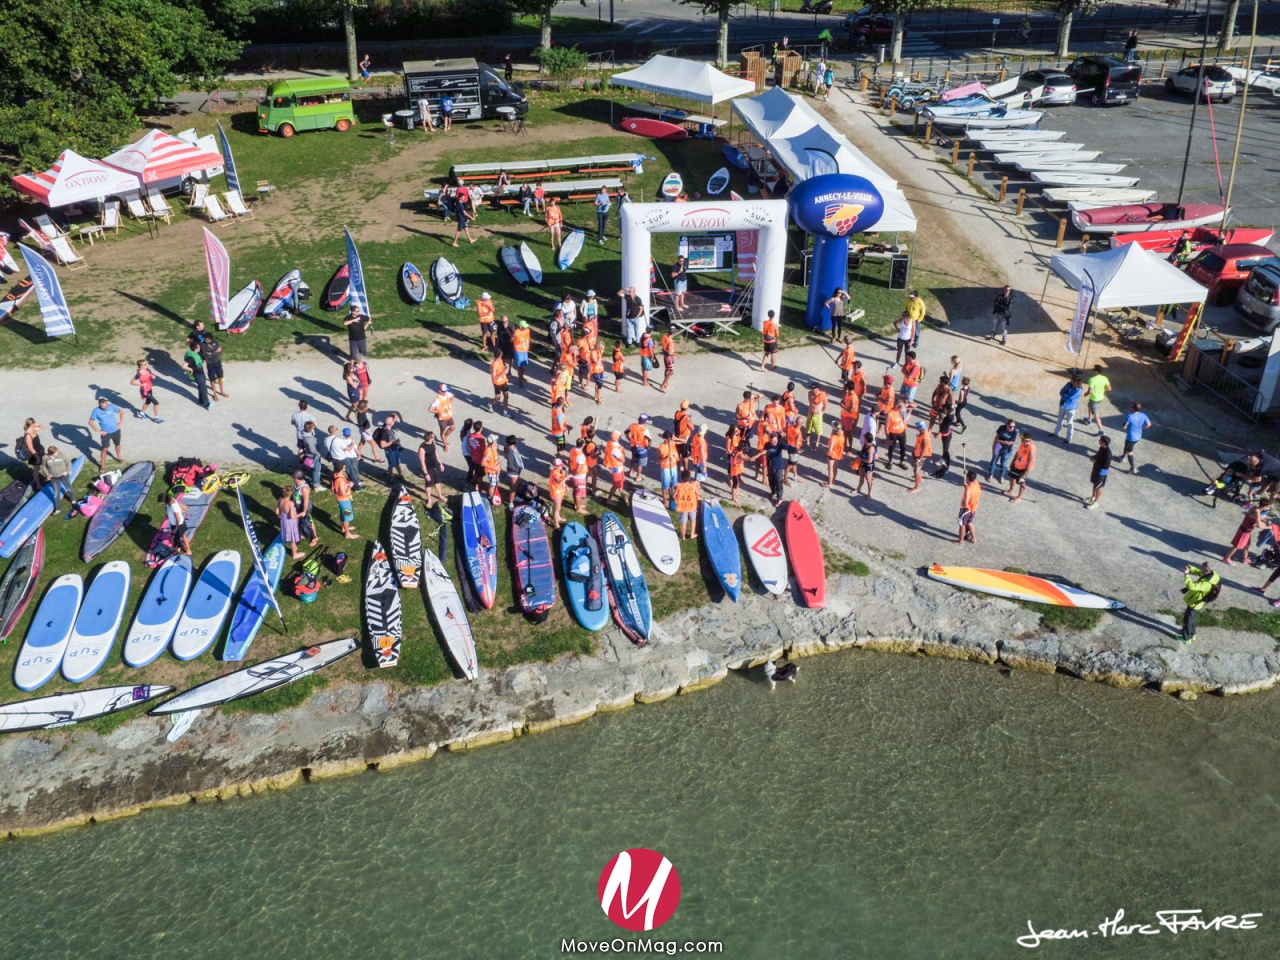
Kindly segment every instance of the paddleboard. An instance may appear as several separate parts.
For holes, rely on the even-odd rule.
[[[533,281],[525,266],[518,247],[510,245],[505,245],[500,250],[500,262],[516,282],[522,286],[527,286]]]
[[[402,265],[401,272],[401,286],[407,298],[416,305],[422,303],[426,295],[426,283],[420,271],[411,262],[407,262]]]
[[[748,514],[743,518],[742,527],[743,542],[750,562],[757,577],[768,592],[775,595],[780,595],[785,592],[787,585],[787,563],[781,536],[772,521],[763,515]]]
[[[493,517],[486,498],[475,490],[463,495],[461,515],[462,533],[462,542],[467,562],[467,572],[476,597],[484,608],[492,608],[496,597],[497,579],[497,556]]]
[[[79,683],[92,677],[105,664],[121,625],[131,582],[131,570],[128,562],[116,560],[105,564],[97,573],[85,591],[61,666],[62,675],[68,682]]]
[[[638,489],[633,492],[630,503],[636,534],[645,553],[660,573],[669,576],[675,574],[679,568],[681,560],[681,549],[680,540],[671,516],[659,496],[646,489]]]
[[[166,736],[167,742],[175,742],[183,736],[191,727],[202,711],[197,709],[172,715],[170,729]]]
[[[561,530],[560,553],[565,585],[573,615],[582,626],[591,631],[600,631],[607,625],[610,613],[599,545],[584,525],[570,521]]]
[[[205,493],[196,489],[182,495],[181,502],[188,512],[186,519],[188,541],[194,542],[196,532],[209,512],[216,493]],[[167,516],[153,539],[148,551],[145,563],[150,567],[157,567],[175,552],[169,536],[169,522]]]
[[[567,270],[581,252],[585,237],[583,230],[578,229],[572,231],[562,243],[557,256],[557,265],[560,270]]]
[[[981,568],[946,567],[934,563],[927,572],[930,578],[955,586],[1006,598],[1058,606],[1098,609],[1123,609],[1126,604],[1066,584],[1031,575]]]
[[[48,517],[56,509],[64,489],[63,481],[54,481],[45,485],[14,513],[0,534],[0,558],[11,558],[26,539],[37,531]],[[84,464],[84,457],[75,457],[70,466],[69,482],[73,483]]]
[[[45,540],[43,530],[39,530],[34,537],[29,537],[19,550],[0,581],[0,641],[6,639],[17,624],[29,603],[45,562]]]
[[[439,558],[428,548],[424,548],[422,554],[423,579],[422,584],[426,597],[428,609],[432,615],[451,658],[468,681],[478,678],[478,658],[473,635],[461,597]]]
[[[730,175],[727,168],[723,167],[712,174],[707,183],[707,193],[712,196],[717,196],[724,192],[730,181]]]
[[[682,176],[676,172],[672,172],[665,177],[661,184],[660,191],[663,197],[667,200],[673,200],[680,195],[683,190],[683,183]]]
[[[402,636],[402,624],[400,596],[392,574],[391,563],[380,542],[375,541],[366,575],[364,597],[365,618],[371,646],[380,668],[393,667],[398,664],[401,652]]]
[[[735,191],[730,190],[729,193],[730,199],[734,201],[742,201],[744,198],[739,194]]]
[[[820,610],[825,604],[826,574],[821,542],[810,515],[803,505],[797,501],[789,501],[787,506],[784,528],[787,551],[802,601],[807,607]]]
[[[21,506],[27,502],[33,492],[29,482],[22,480],[13,480],[0,491],[0,530],[4,527]]]
[[[15,687],[27,691],[34,690],[52,678],[61,665],[80,605],[84,588],[82,579],[77,573],[60,576],[50,587],[29,623],[26,637],[17,657],[14,676]]]
[[[722,153],[729,165],[741,170],[745,171],[749,169],[749,163],[745,155],[737,148],[730,144],[726,143],[722,149]]]
[[[679,140],[688,138],[690,132],[685,128],[665,121],[649,118],[624,118],[620,125],[622,130],[640,136],[664,140]]]
[[[146,499],[152,486],[156,472],[155,465],[149,461],[141,461],[130,465],[104,497],[98,510],[87,524],[81,555],[83,561],[90,562],[114,542],[133,519]]]
[[[236,551],[224,550],[213,555],[206,563],[190,594],[175,631],[172,646],[174,656],[181,660],[191,660],[201,655],[211,647],[217,638],[230,609],[241,567],[241,557]]]
[[[462,296],[463,288],[462,279],[455,265],[445,258],[438,258],[431,267],[431,277],[433,285],[440,299],[450,304],[454,303]]]
[[[410,495],[400,487],[395,487],[392,494],[393,501],[389,531],[393,564],[400,588],[409,589],[418,587],[422,574],[421,559],[423,547],[421,525]]]
[[[227,312],[228,324],[225,331],[234,334],[246,332],[264,302],[264,289],[260,281],[254,280],[239,291],[230,299]]]
[[[333,311],[339,310],[347,304],[350,294],[350,282],[349,265],[345,262],[339,266],[326,285],[323,292],[321,302],[322,309]]]
[[[244,587],[232,618],[222,659],[226,662],[236,662],[241,661],[273,607],[270,598],[276,591],[288,559],[284,542],[278,536],[262,554],[262,566],[266,580],[254,566]]]
[[[142,667],[159,657],[171,640],[189,594],[194,576],[192,559],[184,555],[175,555],[166,560],[155,572],[137,608],[123,646],[123,661],[131,667]]]
[[[533,284],[540,285],[543,280],[543,271],[539,259],[526,242],[522,242],[519,248],[520,256]]]
[[[287,317],[293,311],[301,311],[300,299],[302,283],[299,269],[294,268],[282,277],[273,288],[272,292],[262,307],[262,316],[267,317]]]
[[[741,557],[737,540],[727,516],[717,499],[708,499],[701,502],[702,543],[709,561],[729,599],[736,602],[740,596],[742,582]]]
[[[66,693],[0,706],[0,732],[16,732],[64,727],[86,720],[117,712],[167,694],[175,688],[171,686],[142,685],[138,686],[119,686]]]
[[[11,315],[28,299],[34,289],[34,282],[30,277],[26,277],[9,290],[0,300],[0,323],[6,322]]]
[[[217,706],[282,686],[313,673],[353,653],[360,646],[355,638],[331,641],[300,649],[289,654],[223,675],[184,692],[152,709],[150,715],[161,715],[192,712]]]
[[[647,642],[651,627],[652,615],[649,590],[634,547],[616,514],[607,511],[595,526],[595,535],[601,550],[612,613],[620,629],[638,645]]]
[[[551,545],[541,515],[535,507],[524,504],[513,511],[510,525],[518,600],[524,613],[538,622],[544,620],[557,599]]]

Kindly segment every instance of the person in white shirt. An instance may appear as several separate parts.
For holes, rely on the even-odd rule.
[[[304,435],[306,424],[314,420],[314,416],[309,411],[309,406],[307,400],[300,400],[298,406],[298,411],[289,419],[295,431],[297,445],[300,455],[305,451]]]

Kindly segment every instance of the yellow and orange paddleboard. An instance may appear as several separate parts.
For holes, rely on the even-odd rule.
[[[1069,607],[1104,609],[1120,609],[1125,607],[1123,602],[1100,596],[1065,584],[1034,576],[989,569],[961,567],[945,567],[934,563],[929,570],[930,578],[959,587],[1002,597],[1030,602]]]

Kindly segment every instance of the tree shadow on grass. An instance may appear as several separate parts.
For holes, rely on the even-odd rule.
[[[187,319],[167,308],[155,302],[120,289],[115,289],[116,293],[130,300],[163,318],[167,319],[188,330],[194,329],[194,322]]]

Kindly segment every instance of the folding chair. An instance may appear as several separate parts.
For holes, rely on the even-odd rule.
[[[171,223],[172,210],[162,195],[157,190],[153,189],[147,193],[147,204],[153,215],[156,219],[162,219],[167,223]]]
[[[223,195],[226,202],[227,208],[231,215],[239,219],[249,219],[254,218],[254,214],[246,205],[239,191],[226,191]]]
[[[50,245],[57,262],[71,269],[87,265],[85,259],[74,252],[68,239],[64,234],[50,240]]]
[[[258,180],[256,186],[259,199],[265,200],[270,199],[270,195],[275,192],[276,187],[267,180]]]
[[[125,197],[126,208],[130,216],[139,220],[150,220],[154,219],[153,214],[148,210],[139,194],[133,194]]]
[[[66,235],[51,219],[46,213],[35,217],[36,223],[44,235],[51,239],[57,237]]]
[[[188,200],[188,212],[200,210],[205,202],[209,192],[208,184],[202,183],[195,184]]]
[[[118,199],[107,203],[103,206],[102,215],[102,227],[104,231],[109,230],[115,232],[119,232],[120,222],[120,207]]]
[[[217,223],[231,219],[227,213],[222,208],[220,203],[215,195],[207,196],[203,205],[203,209],[210,222]]]
[[[53,255],[53,249],[49,237],[39,229],[32,226],[25,221],[20,219],[19,222],[20,227],[25,231],[25,239],[36,246],[47,256]]]

